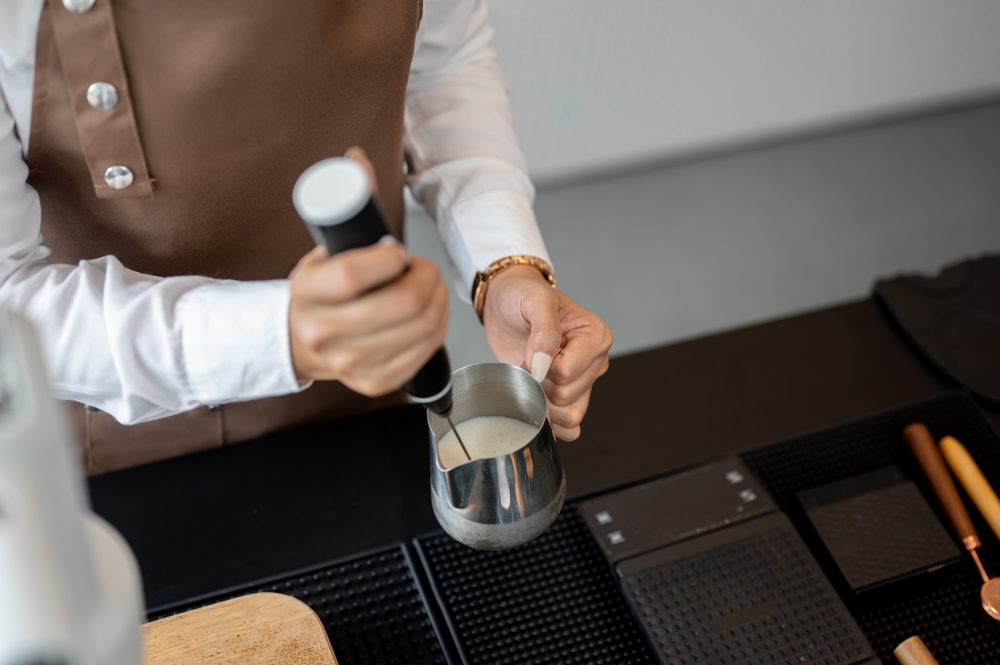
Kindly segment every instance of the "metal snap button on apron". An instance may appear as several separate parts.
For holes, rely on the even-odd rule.
[[[134,176],[132,172],[128,167],[121,165],[115,165],[110,167],[105,171],[104,178],[106,183],[111,187],[115,189],[124,189],[130,186],[134,180]]]
[[[86,95],[87,100],[90,106],[98,110],[109,110],[115,107],[118,102],[118,94],[114,85],[106,82],[95,82],[88,87]]]
[[[95,4],[96,0],[63,0],[63,4],[66,9],[78,13],[84,13],[90,10]]]

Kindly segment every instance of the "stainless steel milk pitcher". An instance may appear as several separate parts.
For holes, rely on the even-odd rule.
[[[433,510],[442,528],[457,541],[474,548],[488,550],[508,549],[527,542],[542,533],[557,517],[564,502],[566,485],[563,470],[555,448],[555,439],[546,417],[546,398],[541,387],[527,371],[505,363],[483,363],[463,367],[452,374],[454,405],[451,418],[457,424],[478,416],[507,416],[536,426],[535,434],[524,446],[509,455],[468,461],[450,469],[443,468],[439,459],[437,442],[449,432],[450,427],[446,419],[429,412],[431,467],[431,494]]]

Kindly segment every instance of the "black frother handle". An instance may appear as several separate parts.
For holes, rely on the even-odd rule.
[[[452,408],[451,371],[449,359],[445,348],[441,347],[419,371],[411,381],[404,385],[404,389],[413,399],[435,413],[442,416],[449,414]]]
[[[351,219],[337,224],[330,225],[306,224],[317,244],[323,244],[330,256],[352,249],[369,246],[379,241],[383,236],[392,235],[385,222],[377,202],[372,196],[363,209]]]
[[[376,201],[373,196],[361,211],[353,218],[339,224],[327,226],[306,223],[315,240],[322,243],[330,256],[346,250],[372,245],[377,242],[384,236],[390,234]],[[452,405],[450,364],[446,350],[442,346],[412,380],[405,384],[404,389],[414,400],[439,415],[446,415],[451,412]]]

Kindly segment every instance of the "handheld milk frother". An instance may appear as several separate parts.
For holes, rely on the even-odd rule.
[[[391,234],[373,194],[368,172],[359,164],[350,158],[331,158],[319,162],[308,168],[298,179],[293,189],[293,202],[298,213],[304,221],[316,242],[325,246],[330,256],[346,250],[368,246]],[[452,402],[451,369],[446,350],[442,346],[403,388],[414,401],[423,405],[432,412],[447,419],[468,459],[472,460],[451,419]]]

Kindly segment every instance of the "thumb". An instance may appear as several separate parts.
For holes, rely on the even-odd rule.
[[[351,146],[345,153],[345,157],[357,162],[364,168],[368,175],[371,183],[373,193],[378,196],[378,183],[374,167],[363,148],[359,146]]]
[[[525,366],[535,379],[540,383],[546,376],[554,358],[560,349],[562,340],[562,333],[559,318],[559,306],[557,298],[551,298],[536,306],[528,318],[531,328],[525,350]]]

